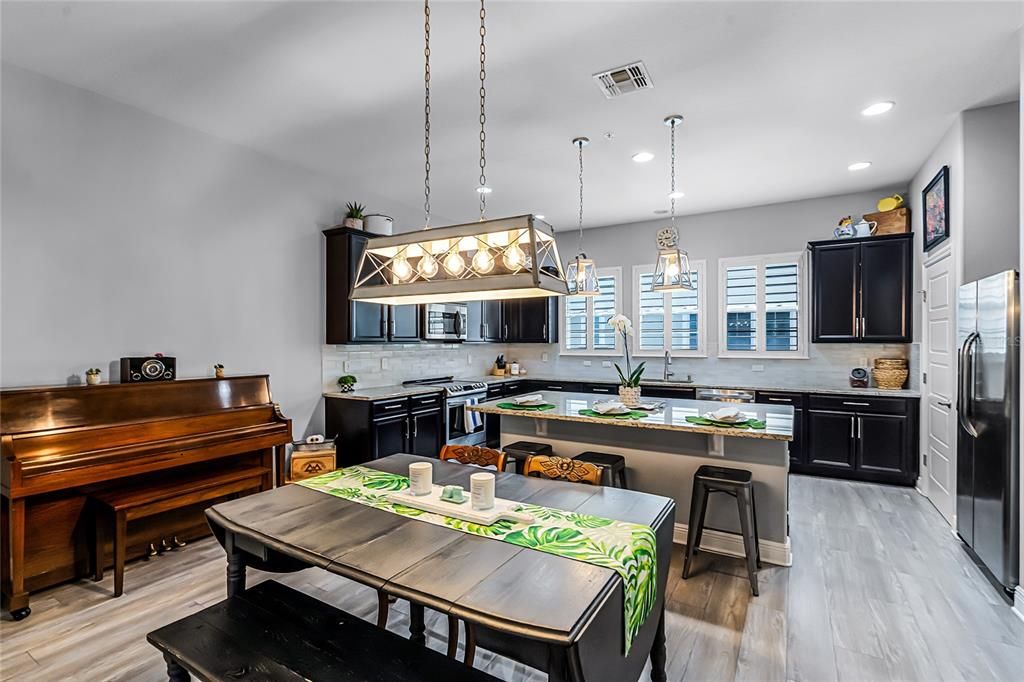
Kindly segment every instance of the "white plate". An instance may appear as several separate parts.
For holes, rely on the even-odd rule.
[[[537,399],[539,400],[523,401],[515,403],[516,405],[525,406],[533,406],[545,404],[547,403],[544,399]]]
[[[723,418],[715,416],[715,412],[708,412],[702,416],[707,419],[724,423],[737,423],[747,421],[748,417],[742,413],[733,418]]]
[[[631,413],[632,409],[622,405],[620,405],[611,409],[601,410],[596,408],[603,403],[597,401],[592,408],[593,411],[603,415],[618,415]]]

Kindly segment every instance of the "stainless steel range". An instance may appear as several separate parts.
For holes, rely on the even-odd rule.
[[[416,385],[439,386],[444,390],[446,398],[446,444],[485,445],[486,437],[483,415],[467,411],[466,406],[480,402],[486,398],[487,386],[485,382],[461,380],[449,376],[402,382],[405,385]]]

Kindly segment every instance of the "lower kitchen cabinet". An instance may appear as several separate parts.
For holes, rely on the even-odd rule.
[[[828,395],[809,395],[806,419],[806,441],[802,461],[790,467],[794,472],[830,475],[869,481],[914,485],[918,474],[917,440],[918,418],[918,401],[914,399]]]
[[[789,444],[790,463],[791,468],[800,466],[804,460],[804,439],[805,409],[806,396],[800,393],[769,391],[755,391],[755,402],[764,404],[781,405],[789,405],[794,408],[793,439]]]
[[[325,399],[325,418],[327,437],[335,441],[339,467],[362,463],[397,453],[408,453],[431,457],[437,457],[444,442],[445,425],[442,393],[376,401],[329,397]]]

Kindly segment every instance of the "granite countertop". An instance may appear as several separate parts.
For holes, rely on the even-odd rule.
[[[867,396],[913,398],[921,397],[920,391],[913,389],[886,390],[875,387],[866,388],[840,387],[798,383],[790,384],[767,384],[726,382],[720,383],[690,383],[675,381],[648,380],[641,380],[641,386],[679,388],[711,388],[808,393],[862,395]],[[547,375],[525,375],[500,377],[491,375],[472,377],[468,380],[490,383],[531,380],[618,384],[616,377],[610,375],[607,379],[593,378],[570,378]]]
[[[358,388],[351,392],[328,391],[321,394],[325,397],[358,400],[382,400],[392,398],[397,398],[441,392],[442,388],[438,386],[412,386],[395,385],[391,386],[364,388]]]
[[[787,441],[793,440],[794,409],[787,405],[758,404],[728,405],[738,407],[749,417],[765,422],[766,429],[742,429],[692,424],[686,421],[686,416],[699,416],[717,409],[727,404],[711,401],[680,399],[652,399],[664,403],[664,407],[639,419],[615,419],[580,415],[579,410],[592,408],[595,402],[608,399],[604,396],[587,393],[574,393],[555,391],[539,391],[546,401],[557,406],[553,409],[542,411],[527,411],[501,408],[496,405],[504,400],[495,400],[466,407],[470,410],[483,413],[539,419],[598,424],[626,428],[641,428],[679,432],[690,432],[731,437]]]

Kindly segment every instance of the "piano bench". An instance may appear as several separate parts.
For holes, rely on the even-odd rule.
[[[94,580],[102,580],[104,564],[105,525],[113,525],[114,583],[114,597],[122,596],[125,562],[128,521],[138,519],[239,493],[260,491],[269,473],[267,467],[253,466],[212,475],[207,474],[174,477],[169,481],[158,481],[145,486],[138,485],[95,493],[91,497],[95,510]]]
[[[380,628],[310,596],[274,581],[269,580],[212,606],[149,633],[146,640],[161,652],[167,664],[168,679],[174,682],[189,680],[192,675],[203,680],[386,680],[394,682],[425,682],[429,680],[445,680],[451,682],[497,682],[497,678],[448,658],[438,652]]]

